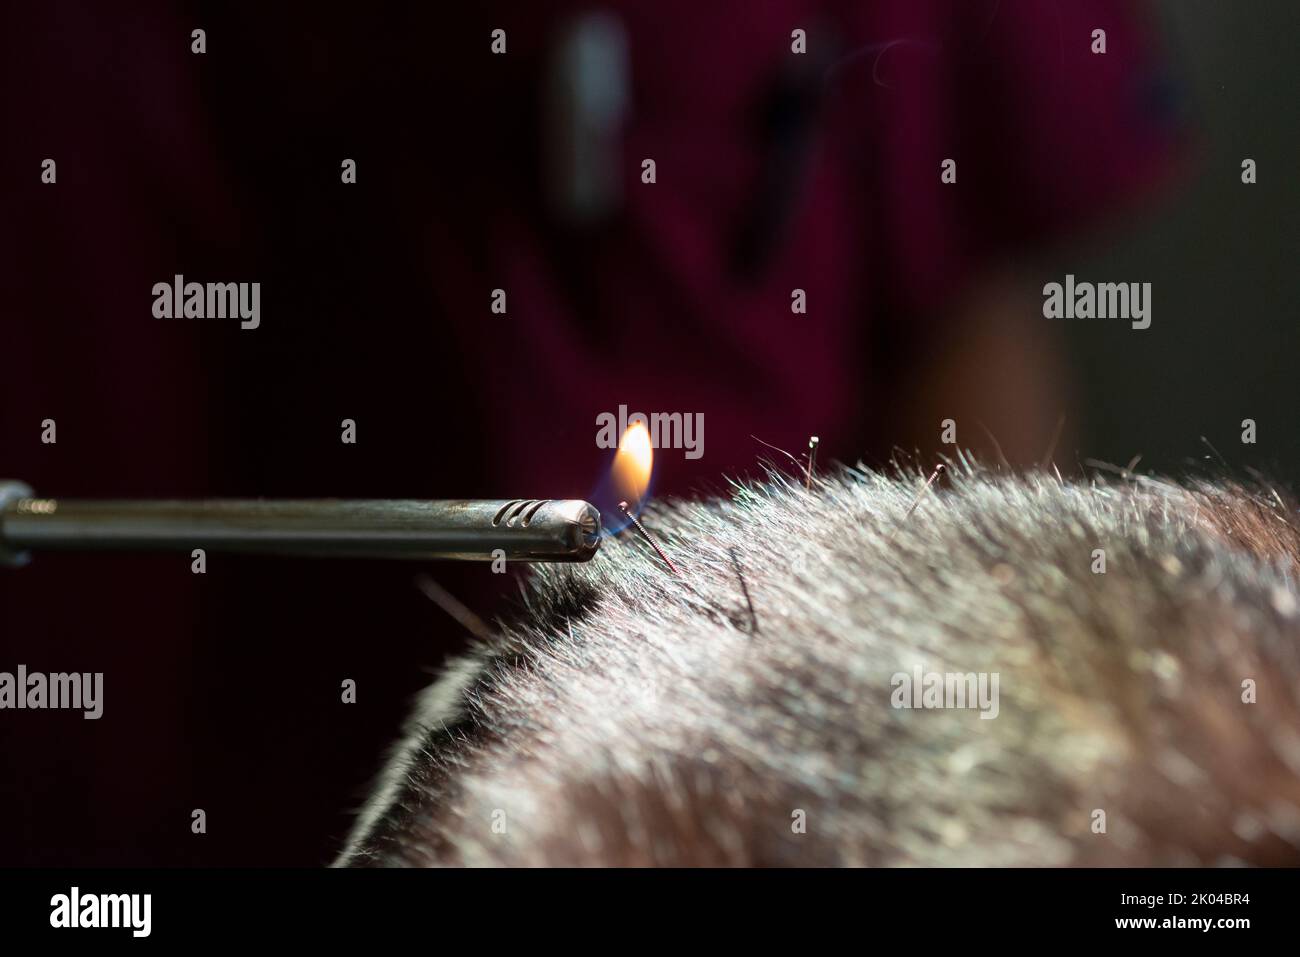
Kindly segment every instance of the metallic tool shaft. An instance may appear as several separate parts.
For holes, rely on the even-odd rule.
[[[591,504],[576,500],[255,500],[155,501],[86,501],[37,498],[21,483],[0,481],[0,563],[23,564],[30,549],[204,550],[298,555],[422,559],[490,560],[503,554],[507,560],[578,562],[589,560],[600,547],[600,514]]]

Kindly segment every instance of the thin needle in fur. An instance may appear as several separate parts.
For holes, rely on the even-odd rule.
[[[736,548],[733,546],[728,549],[728,553],[739,580],[743,595],[747,605],[751,621],[751,634],[756,634],[759,629],[758,622],[750,593],[738,557]]]
[[[490,631],[482,619],[427,575],[416,576],[415,583],[424,595],[434,602],[475,636],[481,640],[487,640],[490,636]]]
[[[916,508],[922,498],[945,468],[944,464],[939,464],[915,498],[909,508],[892,533],[889,538],[891,542]]]

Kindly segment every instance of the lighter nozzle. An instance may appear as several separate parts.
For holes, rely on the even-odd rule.
[[[9,564],[21,564],[28,549],[97,550],[186,550],[198,548],[216,551],[290,555],[491,561],[500,558],[536,562],[581,562],[589,560],[601,546],[600,512],[582,500],[301,500],[89,501],[33,498],[30,489],[18,482],[0,484],[0,556]]]

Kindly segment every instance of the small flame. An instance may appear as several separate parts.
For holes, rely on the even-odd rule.
[[[621,439],[612,469],[613,481],[618,494],[631,502],[639,502],[647,489],[652,471],[653,451],[650,435],[644,423],[637,421],[629,426]]]

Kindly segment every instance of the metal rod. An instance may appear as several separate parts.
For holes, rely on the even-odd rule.
[[[552,562],[584,562],[600,549],[601,517],[596,507],[579,500],[323,500],[87,501],[37,498],[21,483],[0,481],[0,564],[24,564],[29,550],[194,550],[296,555],[418,559],[492,560],[503,555],[508,560]]]

